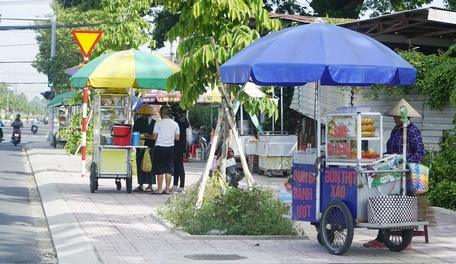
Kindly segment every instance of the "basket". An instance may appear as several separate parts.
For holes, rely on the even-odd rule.
[[[429,168],[429,167],[416,163],[408,163],[409,167],[411,176],[411,182],[415,190],[416,195],[417,194],[422,194],[428,191]]]
[[[368,223],[379,224],[388,224],[401,223],[416,222],[418,219],[418,201],[417,197],[413,196],[379,196],[375,197],[369,197],[368,200],[367,217],[368,215]]]

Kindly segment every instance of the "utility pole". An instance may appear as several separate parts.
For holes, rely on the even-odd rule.
[[[2,17],[0,13],[0,22],[1,24],[1,20],[8,20],[29,21],[48,21],[52,23],[51,32],[51,50],[50,59],[52,62],[52,58],[55,56],[56,40],[56,21],[55,17],[49,18],[24,18],[6,17]],[[50,107],[49,112],[49,129],[48,140],[51,141],[53,140],[54,130],[54,109]],[[51,84],[50,86],[50,90],[53,94],[53,88]]]

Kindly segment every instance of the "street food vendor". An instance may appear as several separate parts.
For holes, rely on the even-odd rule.
[[[417,117],[422,117],[409,103],[402,99],[383,114],[386,116],[391,116],[394,118],[395,126],[392,130],[386,145],[387,146],[387,150],[386,154],[403,154],[403,126],[404,124],[401,119],[400,107],[404,105],[407,109],[407,121],[406,128],[407,126],[406,145],[406,161],[410,163],[419,163],[425,155],[425,150],[420,130],[414,124],[410,122],[410,118]],[[377,238],[368,242],[363,244],[366,247],[385,247],[382,237],[379,230]],[[410,251],[411,247],[410,243],[405,249]]]
[[[152,139],[153,130],[156,121],[151,117],[154,113],[153,108],[148,105],[149,104],[145,104],[137,110],[135,114],[141,116],[134,121],[133,131],[138,131],[144,141],[144,146],[150,147],[147,149],[136,149],[136,165],[137,171],[138,187],[132,191],[137,192],[152,191],[152,185],[156,183],[156,178],[154,172],[146,172],[141,169],[141,165],[144,155],[145,151],[150,151],[150,157],[153,158],[154,149],[155,145],[155,140]],[[143,188],[144,184],[148,185],[145,189]]]
[[[395,126],[391,132],[390,138],[387,142],[387,154],[402,154],[403,150],[403,123],[401,120],[400,107],[405,106],[408,111],[407,116],[408,120],[407,129],[407,134],[406,161],[410,163],[419,163],[425,155],[425,150],[420,130],[414,124],[410,122],[410,118],[421,117],[421,115],[407,102],[403,99],[397,103],[384,113],[385,116],[391,116],[394,118]]]

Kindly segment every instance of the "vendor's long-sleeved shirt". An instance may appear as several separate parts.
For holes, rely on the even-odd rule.
[[[406,157],[408,163],[419,163],[425,155],[425,150],[420,130],[414,124],[410,123],[407,127],[407,139]],[[387,142],[387,154],[403,154],[403,126],[396,126],[391,132],[390,138]]]

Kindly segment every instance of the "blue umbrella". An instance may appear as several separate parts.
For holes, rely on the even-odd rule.
[[[268,35],[254,42],[239,52],[221,66],[220,70],[222,82],[229,84],[244,84],[250,81],[263,86],[299,86],[309,82],[316,82],[317,86],[324,85],[355,86],[366,86],[374,84],[401,85],[410,85],[414,83],[416,78],[416,70],[399,55],[379,42],[365,35],[337,26],[321,23],[315,23],[286,29]],[[317,89],[318,94],[317,121],[317,152],[319,157],[321,152],[321,89]],[[321,177],[316,177],[316,190],[320,189]],[[320,204],[316,202],[316,215],[320,214]]]
[[[400,85],[410,85],[415,82],[416,70],[399,55],[381,43],[370,37],[354,31],[341,27],[323,23],[315,23],[285,29],[268,35],[251,44],[239,52],[220,67],[222,82],[229,84],[243,84],[251,81],[259,85],[268,86],[276,85],[287,86],[295,86],[302,85],[308,82],[320,82],[321,85],[360,86],[375,84]]]

